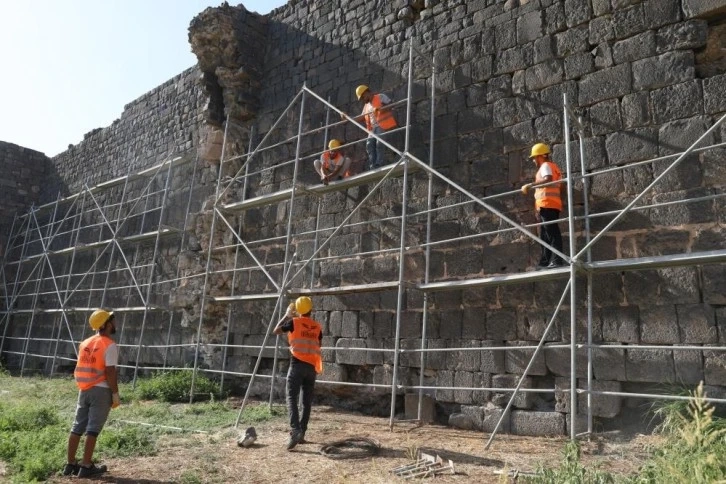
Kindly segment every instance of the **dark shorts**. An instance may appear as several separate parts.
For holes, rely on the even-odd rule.
[[[110,388],[94,386],[87,390],[79,392],[75,417],[71,433],[78,435],[86,434],[92,436],[97,436],[101,431],[104,426],[110,412],[112,401],[112,393]]]

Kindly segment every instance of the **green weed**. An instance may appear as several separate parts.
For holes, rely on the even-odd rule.
[[[139,456],[154,455],[156,452],[154,439],[147,428],[143,428],[130,426],[126,426],[119,429],[114,429],[108,428],[99,435],[98,446],[101,454],[106,457],[116,457]]]
[[[240,421],[244,423],[259,423],[269,421],[282,416],[286,415],[286,410],[281,407],[277,407],[273,406],[272,408],[266,405],[252,405],[250,406],[246,406],[242,414]]]
[[[148,379],[140,380],[137,386],[137,394],[141,399],[152,400],[157,400],[167,402],[189,402],[191,386],[193,376],[191,371],[178,371],[176,372],[160,372]],[[203,375],[197,374],[195,381],[195,399],[208,398],[219,398],[223,397],[218,384],[209,379]]]
[[[596,469],[589,469],[582,465],[580,458],[580,447],[578,442],[568,442],[565,446],[563,459],[559,467],[554,469],[548,469],[541,466],[537,472],[538,476],[523,478],[524,482],[555,484],[596,484],[615,483],[614,477],[610,474]]]

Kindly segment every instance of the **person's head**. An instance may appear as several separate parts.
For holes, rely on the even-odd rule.
[[[93,312],[89,318],[89,324],[94,331],[98,331],[101,334],[110,335],[115,334],[116,330],[113,312],[102,309],[98,309]]]
[[[328,142],[329,155],[331,156],[335,156],[338,152],[343,143],[337,139],[331,139],[329,143]]]
[[[356,89],[356,95],[359,101],[365,104],[366,103],[370,102],[371,98],[372,98],[372,94],[368,86],[364,85],[359,85]]]
[[[296,312],[302,316],[309,316],[312,310],[313,306],[312,302],[310,298],[306,296],[301,296],[296,299],[295,304],[295,308]]]
[[[538,166],[547,161],[550,161],[550,155],[551,151],[549,146],[544,143],[537,143],[532,147],[530,155],[530,159]]]

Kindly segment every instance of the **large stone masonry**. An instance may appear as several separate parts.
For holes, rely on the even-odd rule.
[[[517,188],[534,176],[524,154],[531,144],[541,140],[553,145],[555,160],[564,168],[562,97],[564,92],[584,123],[584,149],[588,170],[637,162],[685,149],[725,112],[726,75],[714,68],[721,60],[712,47],[723,41],[721,9],[706,2],[650,0],[619,5],[598,1],[513,1],[371,2],[352,0],[338,3],[295,1],[271,13],[266,20],[267,39],[263,81],[258,92],[238,91],[238,97],[260,99],[258,114],[248,121],[263,134],[304,84],[345,111],[358,112],[354,87],[365,83],[398,99],[405,96],[409,38],[437,64],[435,167],[474,194],[485,196]],[[431,353],[423,371],[418,353],[403,353],[399,378],[401,384],[418,384],[421,370],[426,383],[443,387],[514,387],[533,353],[516,347],[536,345],[565,284],[550,282],[436,294],[431,301],[427,344],[429,348],[511,346],[511,351]],[[722,294],[726,276],[721,265],[602,275],[594,281],[594,341],[617,344],[711,345],[723,343],[724,301]],[[391,353],[342,350],[349,347],[393,348],[396,293],[382,293],[315,298],[315,317],[325,324],[324,346],[342,349],[325,351],[327,379],[391,384]],[[602,260],[723,249],[724,201],[719,199],[632,213],[593,248],[593,258]],[[619,391],[632,382],[646,386],[667,383],[725,385],[723,363],[717,352],[698,352],[603,349],[594,351],[595,389]],[[562,434],[570,426],[568,389],[570,358],[568,349],[547,348],[536,360],[524,387],[557,389],[556,394],[522,393],[505,427],[516,433]],[[487,241],[432,249],[431,279],[445,280],[527,270],[539,251],[522,235],[509,235]],[[715,194],[723,191],[723,150],[713,150],[691,157],[644,199],[649,204]],[[592,212],[622,207],[660,174],[666,164],[657,162],[595,177],[589,198]],[[490,430],[509,394],[440,389],[432,394],[454,422]],[[395,279],[397,262],[390,256],[370,261],[353,258],[320,265],[319,285],[330,286]],[[415,61],[412,153],[425,158],[430,107],[424,97],[432,77],[425,61]],[[434,220],[434,237],[463,235],[461,227],[497,228],[497,219],[482,212],[442,211]],[[240,219],[243,235],[255,240],[284,232],[287,215],[282,204]],[[409,289],[400,335],[403,350],[421,347],[421,296]],[[342,230],[330,247],[384,248],[384,235]],[[384,186],[371,202],[384,216],[396,213],[401,184]],[[519,222],[532,222],[531,201],[515,198],[497,207]],[[619,397],[594,397],[596,418],[616,419],[623,403]],[[292,169],[251,186],[249,196],[289,187]],[[550,343],[570,341],[567,307],[545,339]],[[324,217],[337,221],[345,212],[330,207],[350,207],[342,194],[326,195]],[[245,323],[235,339],[259,342],[265,325]],[[239,321],[267,319],[264,306],[236,308]],[[410,254],[406,277],[413,281],[423,278],[421,254]],[[243,371],[251,370],[256,355],[233,353],[229,362]],[[295,216],[302,226],[313,227],[315,214],[311,206],[296,207]],[[461,199],[441,185],[435,188],[435,204],[443,206]],[[330,135],[350,142],[362,136],[353,127],[335,127]],[[425,181],[412,177],[411,193],[419,197],[426,193]],[[585,310],[581,303],[577,340],[585,341]],[[586,354],[578,353],[578,377],[584,386]],[[294,135],[297,126],[293,119],[283,124],[281,137]],[[324,114],[312,112],[305,128],[317,127]],[[312,168],[303,164],[301,179],[313,184]],[[726,129],[714,131],[705,143],[719,142]],[[575,142],[573,168],[579,174],[579,148]],[[359,200],[361,189],[352,189],[346,196]],[[601,229],[606,222],[596,218],[592,229]],[[352,155],[357,159],[365,157],[360,146]],[[585,234],[577,233],[577,246],[582,247]],[[579,300],[584,301],[582,279]]]

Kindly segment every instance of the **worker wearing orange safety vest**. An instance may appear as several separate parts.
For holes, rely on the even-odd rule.
[[[79,347],[77,363],[74,374],[79,393],[75,418],[68,440],[67,463],[63,470],[63,475],[77,475],[82,478],[102,474],[107,470],[105,465],[97,466],[91,462],[97,437],[105,425],[110,409],[118,407],[120,403],[116,368],[118,361],[118,352],[117,345],[111,337],[116,331],[113,312],[100,309],[93,312],[89,319],[89,324],[97,333],[83,341]],[[76,456],[81,437],[85,433],[86,437],[82,461],[78,463]]]
[[[295,302],[290,304],[285,315],[274,328],[273,333],[277,335],[287,333],[291,355],[287,378],[286,395],[291,429],[287,449],[292,450],[297,444],[305,442],[305,436],[311,411],[314,388],[317,374],[322,373],[322,357],[321,353],[322,327],[318,322],[310,318],[313,303],[309,297],[301,296]],[[302,389],[303,410],[301,416],[298,407],[299,394]]]
[[[314,160],[314,166],[316,171],[319,175],[322,183],[326,185],[332,180],[347,178],[350,174],[350,166],[351,162],[350,158],[344,155],[341,150],[342,142],[336,139],[331,139],[328,145],[328,150],[323,153],[320,160]]]
[[[374,169],[384,165],[384,159],[383,144],[374,137],[374,135],[380,136],[384,133],[397,127],[397,124],[392,112],[385,106],[391,103],[391,99],[383,93],[373,94],[367,85],[359,85],[355,91],[357,98],[363,105],[362,114],[355,119],[363,118],[369,135],[367,140],[366,149],[368,157],[368,169]],[[343,119],[347,119],[346,115],[342,114]]]
[[[550,157],[550,147],[543,143],[537,143],[531,149],[530,158],[536,165],[538,169],[536,174],[534,183],[525,184],[521,189],[522,193],[526,195],[531,188],[535,186],[535,206],[540,227],[539,235],[542,240],[562,253],[562,237],[557,221],[563,206],[560,193],[562,185],[558,183],[544,186],[537,185],[560,181],[562,178],[560,170]],[[548,248],[543,245],[537,270],[563,266],[563,260]]]

